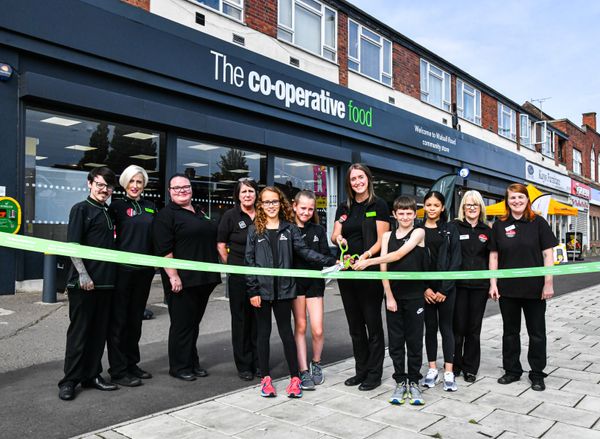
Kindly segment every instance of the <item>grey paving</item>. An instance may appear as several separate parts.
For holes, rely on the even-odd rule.
[[[445,439],[496,438],[600,438],[600,285],[550,300],[547,313],[549,350],[547,389],[543,392],[532,391],[526,372],[519,381],[508,385],[497,384],[497,378],[503,374],[501,367],[501,316],[495,315],[484,319],[482,335],[482,362],[476,383],[467,383],[459,376],[457,392],[443,392],[441,385],[424,391],[425,406],[392,406],[387,401],[394,387],[390,358],[386,357],[382,385],[373,391],[365,392],[344,385],[343,381],[354,373],[354,359],[344,360],[325,368],[326,381],[313,392],[305,392],[302,399],[289,399],[283,395],[288,379],[274,381],[280,395],[275,398],[260,398],[257,385],[197,402],[192,404],[81,436],[87,438],[153,438],[164,437],[241,438],[248,439],[274,437],[331,439],[335,438],[378,439],[413,437],[440,437]],[[523,345],[521,363],[528,370],[526,330],[522,327]]]

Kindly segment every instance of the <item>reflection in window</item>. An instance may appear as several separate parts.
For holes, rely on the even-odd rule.
[[[227,210],[234,206],[233,195],[234,186],[241,178],[253,178],[260,186],[264,186],[264,175],[266,175],[266,155],[223,145],[179,138],[177,142],[177,172],[183,173],[189,177],[193,188],[193,203],[201,206],[209,217],[217,219]]]
[[[26,112],[25,166],[26,172],[24,218],[26,235],[52,239],[65,240],[69,213],[72,206],[88,196],[87,175],[93,167],[108,166],[118,175],[129,165],[133,164],[143,167],[148,173],[150,180],[143,195],[160,206],[162,202],[162,176],[159,170],[159,152],[163,134],[139,128],[70,115],[51,113],[29,108]],[[112,197],[122,196],[123,191],[118,187]]]

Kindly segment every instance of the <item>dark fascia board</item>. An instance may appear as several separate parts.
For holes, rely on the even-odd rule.
[[[343,12],[350,17],[397,43],[414,52],[427,60],[432,62],[442,69],[475,87],[501,102],[512,107],[518,111],[521,107],[519,104],[508,98],[455,65],[428,49],[407,37],[359,8],[344,0],[321,0]]]

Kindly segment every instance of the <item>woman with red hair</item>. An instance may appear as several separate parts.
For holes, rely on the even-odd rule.
[[[554,295],[552,275],[534,277],[499,279],[490,279],[489,295],[494,300],[500,300],[500,308],[503,321],[502,354],[505,374],[497,380],[501,384],[509,384],[519,380],[523,372],[519,358],[521,349],[520,339],[521,319],[521,311],[524,314],[529,338],[528,359],[530,367],[529,378],[532,384],[532,390],[539,391],[545,390],[544,379],[547,375],[543,371],[546,365],[546,332],[545,321],[546,301]],[[520,183],[508,185],[505,198],[506,214],[493,224],[490,245],[489,270],[508,269],[553,265],[553,248],[558,243],[547,222],[533,212],[526,187]]]

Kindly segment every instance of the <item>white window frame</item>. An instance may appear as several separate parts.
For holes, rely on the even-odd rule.
[[[238,0],[240,1],[232,0],[218,0],[219,4],[219,9],[215,9],[210,5],[205,3],[201,0],[187,0],[193,3],[207,8],[213,11],[215,11],[227,17],[240,22],[244,22],[244,0]],[[233,16],[229,14],[224,11],[224,4],[240,12],[240,18]]]
[[[451,77],[449,73],[421,58],[420,63],[420,74],[421,100],[436,107],[449,112],[451,107]],[[441,103],[431,102],[430,95],[429,80],[430,76],[434,76],[442,81],[441,99]],[[431,69],[438,69],[441,73],[436,72]]]
[[[578,175],[582,175],[582,152],[575,148],[573,148],[573,172]]]
[[[481,92],[474,87],[458,78],[457,80],[457,112],[458,116],[475,124],[481,126],[482,122],[481,113]],[[474,116],[472,119],[465,116],[465,111],[464,98],[466,94],[473,98],[473,105],[472,112]]]
[[[508,106],[498,101],[498,134],[501,136],[516,142],[516,111]],[[506,115],[510,115],[511,122],[510,123],[510,127],[505,127],[500,123],[505,119],[501,116]]]
[[[293,45],[301,49],[317,55],[329,61],[337,62],[337,37],[338,15],[336,10],[323,4],[317,0],[278,0],[278,33],[277,38]],[[295,16],[297,7],[303,8],[304,10],[319,16],[321,25],[320,33],[320,53],[314,52],[310,49],[302,46],[296,43]],[[326,44],[324,40],[326,29],[326,22],[325,18],[328,11],[333,13],[334,17],[333,46]],[[284,1],[290,3],[291,13],[291,27],[281,23],[280,18],[281,4]],[[320,5],[319,11],[309,4],[309,2]],[[291,35],[291,41],[281,35],[282,33]]]
[[[541,154],[547,157],[554,158],[554,133],[550,130],[546,128],[544,138],[541,143],[542,147],[541,148]]]
[[[392,75],[393,73],[393,57],[392,42],[372,30],[349,18],[348,21],[348,68],[353,71],[382,83],[387,86],[392,87],[393,81]],[[362,44],[363,40],[379,47],[379,78],[374,77],[362,71],[361,61],[360,63]],[[354,43],[350,39],[351,35],[350,30],[351,23],[357,26],[357,57],[351,56],[351,48]],[[385,71],[386,42],[387,43],[389,64],[389,71]],[[375,35],[379,38],[379,42],[367,34],[370,33]],[[351,63],[355,63],[358,68],[354,68]]]
[[[520,134],[519,138],[520,142],[520,145],[530,149],[534,149],[534,139],[532,138],[532,134],[531,123],[528,114],[519,114],[520,122]]]
[[[590,155],[590,178],[592,181],[596,181],[596,169],[597,171],[596,164],[596,154],[594,149],[594,145],[592,145],[592,147]]]

